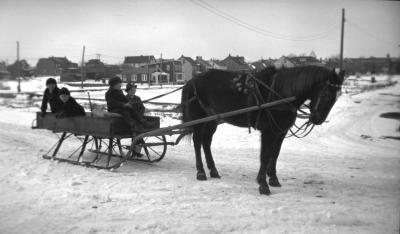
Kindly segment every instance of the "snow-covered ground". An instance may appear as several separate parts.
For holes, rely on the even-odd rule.
[[[37,108],[15,109],[0,106],[0,233],[231,233],[399,233],[400,195],[400,144],[399,119],[383,118],[381,114],[391,112],[398,118],[400,110],[400,84],[355,95],[343,95],[332,110],[327,123],[317,127],[309,136],[303,139],[290,138],[285,140],[278,162],[278,176],[283,184],[283,188],[271,188],[272,196],[260,196],[255,179],[259,165],[259,134],[224,124],[219,126],[213,142],[214,158],[222,178],[199,182],[195,179],[194,152],[190,142],[182,141],[180,145],[168,149],[167,155],[161,162],[154,164],[130,162],[115,172],[91,169],[44,160],[40,157],[58,138],[49,131],[29,129]],[[178,121],[164,118],[163,126],[170,125]]]

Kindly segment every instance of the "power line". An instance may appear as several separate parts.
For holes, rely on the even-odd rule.
[[[380,42],[382,42],[390,44],[398,45],[399,43],[400,42],[390,41],[389,41],[385,39],[378,37],[374,34],[365,29],[353,22],[348,20],[345,21],[354,28],[358,30],[358,31],[363,33]]]
[[[334,30],[339,28],[339,23],[334,25],[328,30],[324,32],[317,34],[305,36],[300,36],[294,37],[294,36],[277,33],[260,28],[243,21],[213,6],[202,0],[190,0],[195,4],[208,11],[233,23],[249,30],[265,36],[274,38],[276,39],[294,41],[308,41],[320,39],[325,37]]]

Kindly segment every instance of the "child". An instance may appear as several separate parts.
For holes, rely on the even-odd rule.
[[[84,108],[80,105],[78,104],[74,98],[70,96],[70,93],[68,89],[64,87],[59,92],[59,97],[63,104],[61,110],[57,113],[56,117],[58,118],[67,117],[80,116],[84,116],[85,114]]]
[[[109,84],[110,88],[105,94],[105,98],[107,102],[107,107],[108,111],[121,114],[125,120],[130,126],[132,131],[144,131],[143,126],[147,128],[151,127],[149,123],[144,120],[143,116],[136,114],[132,111],[132,105],[127,98],[123,93],[121,89],[122,80],[118,77],[114,77],[109,80]]]
[[[46,86],[47,88],[45,89],[42,101],[41,110],[41,114],[43,118],[46,114],[47,106],[48,102],[50,105],[50,109],[52,113],[56,113],[60,110],[62,106],[62,102],[59,98],[59,93],[60,89],[57,87],[57,83],[55,79],[54,78],[50,78],[46,80]]]
[[[127,94],[126,96],[128,100],[131,105],[131,110],[133,115],[135,116],[137,115],[138,117],[136,118],[143,118],[145,110],[145,108],[139,96],[135,95],[136,93],[137,85],[131,82],[127,84],[126,89]]]

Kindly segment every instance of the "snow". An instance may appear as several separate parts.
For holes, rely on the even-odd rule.
[[[284,141],[277,168],[283,188],[271,188],[272,196],[260,196],[255,180],[259,165],[259,133],[223,124],[219,126],[213,142],[213,152],[215,161],[222,178],[199,182],[195,178],[195,167],[193,145],[188,141],[183,141],[177,146],[169,147],[166,156],[161,162],[153,164],[129,162],[114,172],[86,168],[42,159],[42,155],[56,142],[57,137],[49,131],[29,129],[37,108],[19,109],[0,106],[0,233],[250,233],[399,233],[400,197],[400,147],[396,139],[384,138],[384,136],[400,137],[399,120],[379,117],[382,113],[399,112],[400,84],[354,95],[342,95],[330,113],[327,123],[317,127],[310,135],[303,139],[289,138]],[[179,123],[175,118],[163,118],[163,126]],[[149,90],[149,97],[173,89]],[[180,94],[176,94],[169,102],[179,102]],[[399,76],[393,79],[399,81]]]

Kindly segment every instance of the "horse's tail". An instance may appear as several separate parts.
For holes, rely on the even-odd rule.
[[[189,115],[187,107],[189,103],[189,99],[190,100],[195,96],[194,91],[190,81],[183,87],[181,97],[181,102],[180,106],[182,113],[182,123],[190,121],[189,117],[187,116]]]
[[[190,121],[188,110],[188,106],[191,99],[192,101],[195,95],[195,94],[191,81],[188,81],[184,87],[183,86],[181,97],[181,102],[180,107],[182,115],[182,123],[184,123]],[[184,129],[185,131],[184,136],[185,134],[185,138],[190,140],[192,135],[193,131],[192,127],[188,127]]]

